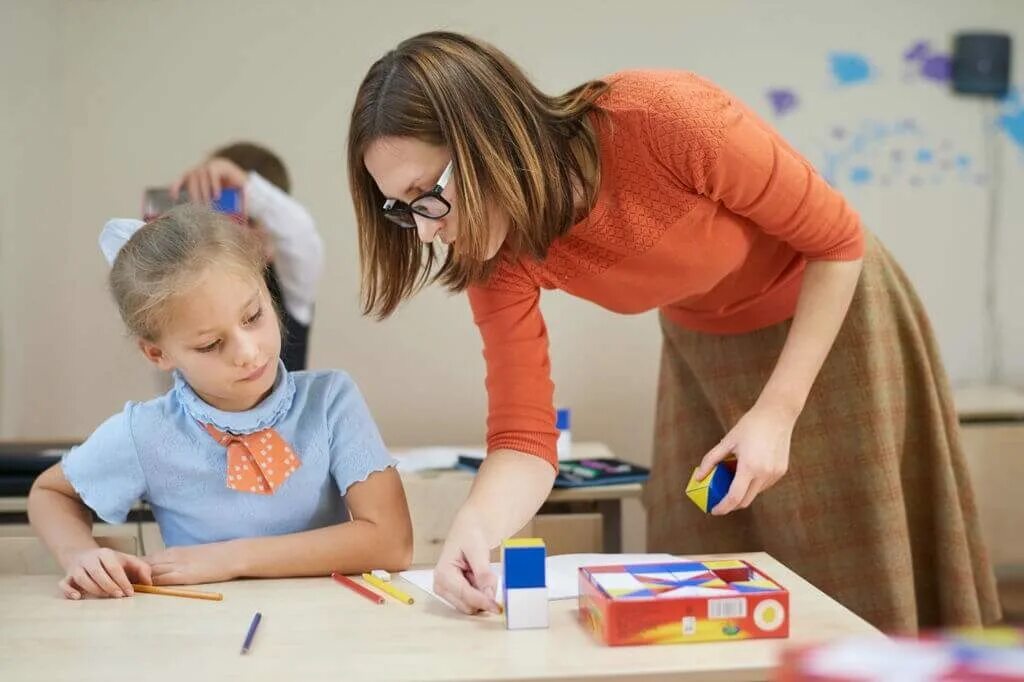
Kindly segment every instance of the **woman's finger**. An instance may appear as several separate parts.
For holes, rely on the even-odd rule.
[[[740,466],[727,494],[712,510],[712,515],[722,515],[727,514],[735,510],[745,497],[747,492],[750,487],[752,480],[750,476],[742,466]]]
[[[715,465],[723,460],[732,453],[733,448],[733,444],[728,436],[721,441],[704,456],[696,470],[696,476],[698,480],[702,480],[710,474]]]
[[[759,480],[755,479],[749,487],[744,497],[737,508],[744,509],[748,507],[753,501],[768,485]]]
[[[471,615],[476,612],[470,608],[468,604],[459,599],[456,593],[448,589],[435,586],[435,593],[441,598],[462,613]]]

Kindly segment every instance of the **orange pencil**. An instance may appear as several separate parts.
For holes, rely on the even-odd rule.
[[[385,605],[385,599],[381,596],[366,588],[340,573],[336,572],[332,572],[331,576],[335,581],[344,586],[379,605]]]
[[[177,588],[173,588],[138,584],[132,584],[133,590],[137,592],[179,597],[218,601],[222,600],[223,596],[221,593]]]

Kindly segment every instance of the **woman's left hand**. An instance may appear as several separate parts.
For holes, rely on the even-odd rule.
[[[221,582],[239,577],[234,567],[237,560],[236,553],[224,542],[189,546],[173,547],[145,557],[152,569],[152,581],[154,585],[182,585]]]
[[[749,506],[758,494],[775,484],[787,472],[792,432],[795,424],[795,418],[784,411],[771,407],[754,405],[729,432],[721,442],[705,455],[697,469],[697,477],[702,479],[710,473],[715,465],[732,454],[736,454],[737,462],[736,474],[728,493],[710,512],[716,515],[723,515]]]

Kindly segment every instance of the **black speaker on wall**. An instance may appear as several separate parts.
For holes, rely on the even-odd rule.
[[[952,61],[952,83],[954,92],[993,97],[1003,97],[1008,93],[1010,85],[1011,39],[1009,35],[997,33],[959,33],[954,38],[954,47]]]

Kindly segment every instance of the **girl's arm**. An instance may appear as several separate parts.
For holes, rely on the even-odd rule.
[[[60,583],[61,589],[68,598],[79,599],[83,592],[98,597],[119,597],[133,594],[131,582],[151,583],[150,566],[137,557],[100,548],[92,534],[92,514],[65,476],[60,464],[55,464],[40,475],[33,484],[28,500],[28,512],[31,525],[65,570],[65,576]]]
[[[153,569],[153,579],[156,584],[189,584],[221,581],[241,577],[258,577],[265,578],[327,575],[334,571],[355,574],[379,568],[391,571],[404,570],[412,560],[412,530],[407,503],[399,474],[393,467],[372,474],[365,480],[351,485],[345,494],[351,520],[334,526],[279,536],[240,539],[226,542],[168,549],[147,558]]]

